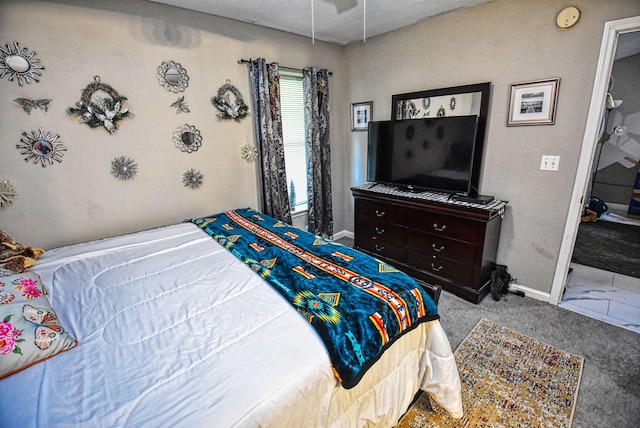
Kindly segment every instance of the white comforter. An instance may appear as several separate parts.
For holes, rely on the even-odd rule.
[[[336,383],[325,348],[311,327],[285,300],[257,275],[193,224],[181,224],[57,249],[46,252],[32,270],[39,274],[63,326],[80,342],[77,348],[0,380],[0,422],[6,427],[110,427],[139,426],[150,427],[205,426],[209,427],[254,426],[271,427],[394,426],[419,388],[428,391],[457,418],[462,415],[459,377],[449,343],[438,321],[424,323],[392,346],[356,387],[346,391]]]

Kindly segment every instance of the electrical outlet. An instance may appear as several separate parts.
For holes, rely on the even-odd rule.
[[[558,171],[560,156],[557,156],[543,155],[541,161],[540,170],[553,171]]]

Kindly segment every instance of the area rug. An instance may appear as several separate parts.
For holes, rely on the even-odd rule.
[[[640,278],[640,226],[598,220],[594,222],[583,222],[579,226],[571,262],[633,277]]]
[[[461,379],[464,417],[460,419],[453,418],[425,394],[421,394],[400,421],[396,428],[509,427],[571,427],[581,377],[584,358],[561,350],[482,318],[454,352]]]

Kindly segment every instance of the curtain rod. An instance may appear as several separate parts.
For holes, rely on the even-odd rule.
[[[247,59],[242,59],[238,60],[238,64],[246,64],[252,62],[252,60],[250,57],[247,61]],[[292,67],[281,66],[281,68],[291,70],[298,71],[302,71],[304,70]],[[330,71],[328,71],[328,75],[332,76],[333,73]]]

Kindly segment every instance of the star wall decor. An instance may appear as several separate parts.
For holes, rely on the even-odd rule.
[[[125,181],[133,179],[137,173],[137,169],[138,167],[134,160],[128,157],[124,156],[120,156],[113,159],[111,165],[111,174],[116,178]]]
[[[198,170],[191,168],[183,174],[183,183],[185,187],[189,187],[193,189],[197,189],[202,185],[203,181],[203,174]]]

